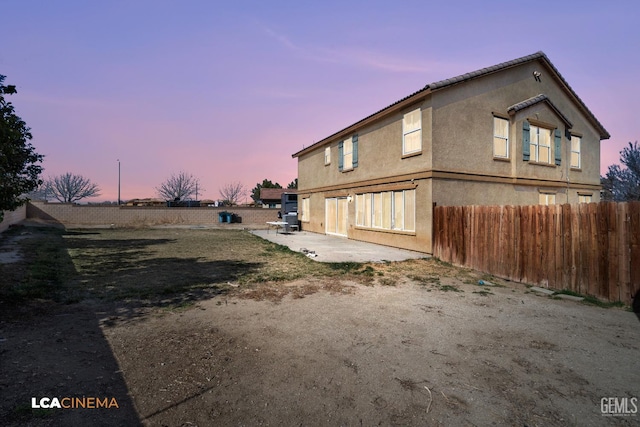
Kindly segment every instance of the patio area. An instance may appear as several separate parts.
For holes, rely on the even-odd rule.
[[[277,233],[273,230],[252,230],[251,233],[257,236],[281,245],[287,246],[292,250],[298,252],[310,251],[316,254],[309,257],[320,262],[369,262],[402,261],[410,259],[430,258],[428,254],[348,239],[340,237],[303,231],[287,233]]]

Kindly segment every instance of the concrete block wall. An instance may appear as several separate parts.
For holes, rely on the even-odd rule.
[[[4,217],[0,224],[0,233],[6,230],[11,225],[18,223],[26,218],[27,206],[23,205],[19,207],[14,211],[4,211]]]
[[[277,221],[278,209],[246,208],[235,207],[231,208],[215,208],[211,207],[189,208],[148,207],[106,206],[39,202],[34,201],[27,204],[26,218],[61,224],[67,226],[100,226],[137,227],[167,225],[198,225],[219,226],[223,227],[236,224],[219,224],[219,212],[228,212],[233,213],[241,217],[241,226],[247,228],[267,228],[266,221]]]

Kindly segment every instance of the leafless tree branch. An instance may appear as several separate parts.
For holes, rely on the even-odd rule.
[[[221,196],[224,204],[229,205],[237,205],[240,201],[246,194],[246,190],[243,184],[239,182],[225,184],[219,191]]]
[[[67,203],[72,203],[85,198],[99,196],[100,194],[100,189],[97,184],[91,182],[88,178],[68,172],[54,177],[49,177],[43,185],[44,194],[50,195],[60,202]]]
[[[171,176],[158,187],[156,187],[156,190],[160,196],[166,200],[185,200],[195,195],[197,199],[197,192],[201,192],[203,190],[199,185],[199,179],[184,171],[180,171],[179,173],[172,173]]]

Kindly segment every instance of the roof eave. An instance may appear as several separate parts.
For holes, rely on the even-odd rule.
[[[463,83],[514,67],[536,60],[541,60],[550,71],[553,77],[569,94],[573,101],[596,129],[600,135],[601,140],[610,139],[610,134],[597,119],[543,52],[539,51],[533,54],[457,76],[449,79],[434,82],[417,91],[347,127],[293,154],[292,158],[298,157],[349,134],[357,129],[399,109],[403,108],[412,103],[417,101],[420,97],[429,95],[433,92]]]
[[[423,88],[370,115],[351,125],[291,155],[294,158],[299,157],[322,146],[345,137],[360,128],[387,115],[402,109],[414,103],[427,96],[431,93],[431,89],[428,85]]]
[[[611,137],[609,133],[590,110],[582,100],[572,88],[545,54],[542,54],[541,58],[546,66],[552,71],[552,75],[560,85],[564,87],[574,102],[595,128],[599,134],[601,140],[605,140]]]

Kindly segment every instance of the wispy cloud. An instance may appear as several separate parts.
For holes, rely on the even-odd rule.
[[[265,32],[285,48],[297,54],[300,58],[317,62],[342,64],[397,73],[418,73],[433,72],[448,67],[444,64],[436,61],[415,60],[415,57],[409,58],[356,46],[346,46],[338,48],[327,48],[320,46],[303,46],[294,42],[288,37],[268,27],[263,26]]]
[[[268,27],[264,26],[262,27],[266,33],[288,49],[296,51],[300,51],[301,49],[285,36],[279,33]]]
[[[432,71],[440,66],[438,63],[418,60],[414,58],[408,59],[402,56],[398,56],[358,47],[345,47],[337,49],[322,49],[325,53],[326,57],[331,58],[333,62],[338,62],[360,66],[378,70],[401,73],[422,73]]]

